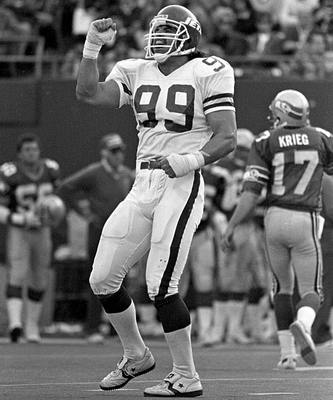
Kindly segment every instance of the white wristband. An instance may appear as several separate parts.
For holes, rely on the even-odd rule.
[[[187,174],[191,171],[199,169],[205,165],[205,160],[203,155],[200,151],[196,151],[196,152],[188,154],[182,154],[184,155],[174,153],[170,154],[167,158],[168,162],[174,173],[176,177],[181,177]]]
[[[93,59],[97,59],[98,57],[99,52],[102,46],[103,45],[98,45],[90,42],[86,40],[84,45],[83,52],[83,56],[84,58]]]
[[[190,167],[190,170],[194,170],[199,169],[205,165],[205,160],[203,154],[199,151],[196,152],[184,155],[186,157]]]

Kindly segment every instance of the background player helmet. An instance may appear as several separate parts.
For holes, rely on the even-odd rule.
[[[37,213],[41,220],[42,224],[47,225],[57,226],[62,220],[65,216],[66,210],[64,203],[61,198],[53,194],[45,196],[38,202],[37,207]]]
[[[159,12],[152,20],[150,24],[149,33],[145,37],[147,44],[145,48],[147,59],[154,59],[159,62],[164,62],[171,56],[186,55],[194,52],[197,48],[201,35],[201,26],[194,14],[184,7],[177,5],[171,5],[163,8]],[[160,32],[160,26],[167,26],[173,28],[174,32]]]
[[[301,92],[294,90],[285,90],[278,93],[270,105],[269,108],[271,112],[271,118],[273,122],[274,127],[285,126],[290,126],[299,127],[307,125],[309,122],[309,103],[305,96]]]

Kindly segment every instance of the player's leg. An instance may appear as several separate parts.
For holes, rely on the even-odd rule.
[[[25,336],[28,341],[33,342],[40,342],[39,322],[42,310],[43,302],[43,298],[48,281],[48,270],[50,267],[52,246],[51,239],[51,232],[48,227],[44,227],[40,231],[30,232],[31,252],[31,263],[30,275],[27,287],[26,317],[25,320]]]
[[[296,367],[296,357],[295,342],[289,328],[294,319],[294,311],[292,299],[292,295],[294,286],[294,274],[290,264],[289,236],[295,235],[290,219],[290,212],[276,207],[272,207],[268,211],[265,217],[265,232],[266,246],[268,261],[272,270],[275,280],[274,310],[276,319],[281,356],[278,368],[293,369]]]
[[[292,263],[295,269],[298,280],[299,291],[301,298],[296,307],[297,312],[296,321],[292,324],[290,328],[296,339],[300,343],[302,357],[308,364],[312,365],[316,363],[316,356],[315,347],[311,337],[311,329],[320,305],[320,298],[322,287],[322,259],[320,242],[318,236],[318,226],[317,215],[314,213],[299,213],[294,216],[294,222],[298,227],[302,227],[302,231],[298,233],[298,236],[292,244]]]
[[[323,290],[324,300],[319,309],[312,327],[312,335],[313,339],[316,344],[326,344],[332,342],[333,337],[329,320],[333,304],[333,267],[332,269],[333,261],[333,228],[328,224],[324,226],[321,242],[323,257]]]
[[[229,293],[229,300],[227,305],[228,321],[228,332],[226,341],[230,343],[237,342],[235,343],[246,344],[250,342],[249,338],[245,335],[242,324],[246,304],[248,295],[250,275],[250,266],[253,256],[253,244],[251,237],[254,233],[253,228],[251,223],[245,223],[238,226],[233,236],[234,249],[226,256],[226,269],[233,271],[233,275],[229,281],[227,285]]]
[[[7,256],[9,268],[6,292],[6,298],[9,326],[9,331],[11,342],[17,342],[21,336],[23,331],[22,320],[23,296],[23,288],[29,268],[30,248],[27,238],[28,232],[22,229],[16,227],[10,226],[7,233]]]
[[[216,262],[215,248],[213,232],[211,228],[207,227],[207,228],[198,232],[194,235],[190,250],[190,255],[189,255],[193,286],[196,292],[196,309],[197,323],[198,341],[201,343],[205,343],[208,339],[212,323],[212,301],[214,282],[214,274]]]
[[[101,381],[100,386],[103,390],[112,390],[122,387],[131,379],[154,368],[155,362],[149,350],[144,343],[137,326],[135,306],[131,298],[122,284],[123,280],[130,269],[148,250],[151,236],[151,221],[143,215],[141,211],[133,201],[124,200],[116,209],[105,223],[97,250],[90,278],[90,284],[93,291],[98,297],[110,321],[117,333],[123,346],[124,354],[116,369],[112,371]]]
[[[149,297],[153,300],[162,324],[173,362],[172,372],[158,385],[145,389],[144,396],[173,396],[177,395],[196,396],[202,394],[202,387],[194,364],[191,343],[191,325],[190,314],[184,302],[178,292],[178,284],[186,262],[194,232],[200,221],[203,209],[203,182],[199,172],[195,172],[184,177],[168,181],[168,185],[161,201],[155,210],[150,253],[148,259],[146,276]]]

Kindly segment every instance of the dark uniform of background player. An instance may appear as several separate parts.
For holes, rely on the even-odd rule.
[[[92,163],[68,177],[61,184],[57,192],[63,199],[68,206],[76,211],[86,219],[89,223],[88,234],[88,249],[89,265],[92,265],[102,229],[105,222],[111,213],[116,207],[125,197],[129,191],[132,185],[134,177],[133,173],[130,169],[123,165],[125,145],[121,137],[115,133],[104,135],[100,141],[100,161]],[[101,321],[101,315],[102,309],[99,301],[93,294],[91,290],[89,290],[88,304],[86,326],[86,333],[90,341],[97,342],[102,341],[103,337],[98,329]],[[80,199],[87,199],[89,203],[88,207],[81,207]]]
[[[17,342],[22,333],[23,288],[27,280],[27,304],[24,330],[27,341],[40,342],[38,323],[42,308],[42,299],[46,288],[52,249],[51,238],[51,227],[42,223],[37,211],[39,202],[43,197],[52,193],[58,182],[59,174],[59,167],[57,161],[41,158],[39,139],[36,135],[28,133],[20,136],[17,142],[17,160],[4,163],[0,168],[0,222],[7,224],[7,262],[9,267],[6,293],[10,338],[12,342]]]
[[[330,317],[333,305],[333,177],[325,174],[324,173],[322,185],[322,198],[323,206],[322,215],[325,219],[321,240],[322,253],[323,257],[323,289],[324,299],[319,309],[312,327],[312,338],[317,345],[333,343],[333,338],[330,323]]]

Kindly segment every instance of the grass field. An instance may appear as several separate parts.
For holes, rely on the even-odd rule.
[[[133,380],[123,389],[110,392],[104,392],[98,389],[98,382],[114,366],[121,356],[120,344],[117,339],[111,339],[103,345],[88,345],[82,340],[69,340],[51,339],[40,345],[28,344],[9,345],[4,338],[0,345],[0,399],[16,400],[97,399],[109,398],[113,400],[143,398],[143,389],[156,383],[170,372],[171,360],[166,345],[163,341],[151,340],[146,341],[158,362],[154,371]],[[226,345],[217,348],[205,349],[194,346],[195,361],[204,387],[203,398],[209,400],[261,399],[268,400],[333,400],[333,347],[318,349],[318,364],[314,367],[309,367],[300,360],[296,371],[280,371],[275,368],[278,358],[278,347],[271,345],[252,346]]]

